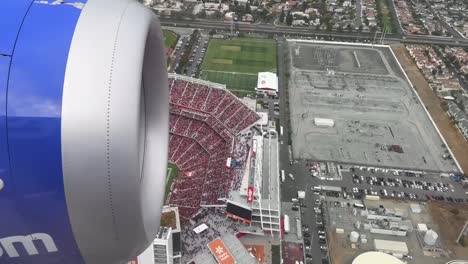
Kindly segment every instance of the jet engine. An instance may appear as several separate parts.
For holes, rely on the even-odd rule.
[[[167,164],[169,99],[162,30],[155,14],[134,0],[1,0],[0,5],[0,263],[21,263],[26,264],[125,263],[145,250],[157,234],[164,193]]]

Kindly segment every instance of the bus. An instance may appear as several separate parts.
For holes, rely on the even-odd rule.
[[[283,170],[281,170],[281,181],[284,182],[285,182],[285,171]]]

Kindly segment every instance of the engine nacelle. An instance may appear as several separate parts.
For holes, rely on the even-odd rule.
[[[97,263],[102,264],[123,263],[133,258],[147,248],[157,234],[163,201],[167,163],[169,104],[167,79],[162,32],[158,20],[152,12],[133,0],[1,0],[0,6],[0,263],[52,264]]]

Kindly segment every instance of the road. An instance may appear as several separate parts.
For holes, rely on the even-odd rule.
[[[369,33],[329,32],[316,31],[311,28],[287,27],[281,26],[277,26],[266,24],[244,24],[238,23],[238,28],[241,33],[253,33],[272,34],[278,36],[286,36],[290,38],[295,37],[299,38],[304,37],[308,37],[312,38],[319,37],[331,38],[332,40],[336,38],[343,38],[362,41],[371,41],[374,35]],[[398,42],[418,44],[447,45],[452,45],[468,47],[468,39],[456,38],[445,38],[426,36],[403,36],[399,34],[387,34],[385,40],[387,42]],[[230,33],[230,24],[217,21],[200,21],[196,20],[192,21],[183,21],[163,19],[161,23],[164,26],[185,27],[194,28],[223,30]]]
[[[288,138],[289,129],[286,118],[289,114],[286,106],[287,82],[285,73],[287,72],[285,60],[284,62],[287,42],[282,41],[278,41],[278,78],[280,105],[280,123],[283,127],[283,134],[279,139],[284,143],[280,145],[280,170],[285,170],[287,175],[290,173],[297,176],[295,181],[291,181],[288,177],[286,181],[281,186],[281,200],[290,202],[292,198],[297,198],[297,190],[306,190],[306,196],[305,203],[307,207],[301,209],[302,217],[302,224],[309,225],[310,229],[309,232],[311,235],[311,250],[305,250],[305,253],[310,254],[313,256],[312,264],[321,264],[321,257],[322,253],[320,249],[320,245],[318,239],[315,214],[313,210],[314,206],[314,202],[318,197],[313,196],[310,188],[312,183],[302,176],[308,174],[304,166],[301,166],[297,163],[290,164],[289,151],[289,146],[291,143]],[[297,187],[301,185],[301,189]]]

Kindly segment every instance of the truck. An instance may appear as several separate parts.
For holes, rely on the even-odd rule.
[[[301,199],[305,199],[305,195],[306,195],[305,191],[298,191],[298,198]]]
[[[296,225],[297,235],[298,239],[302,239],[303,235],[302,233],[301,222],[297,217],[296,220]]]
[[[321,188],[322,191],[331,192],[341,192],[342,190],[342,188],[337,186],[328,186],[322,185]]]
[[[380,200],[380,196],[376,195],[366,195],[365,198],[367,200],[371,200],[376,201]]]
[[[281,180],[284,184],[285,180],[285,171],[283,170],[281,170]]]
[[[366,207],[362,204],[360,203],[355,203],[354,202],[353,207],[363,209]]]

